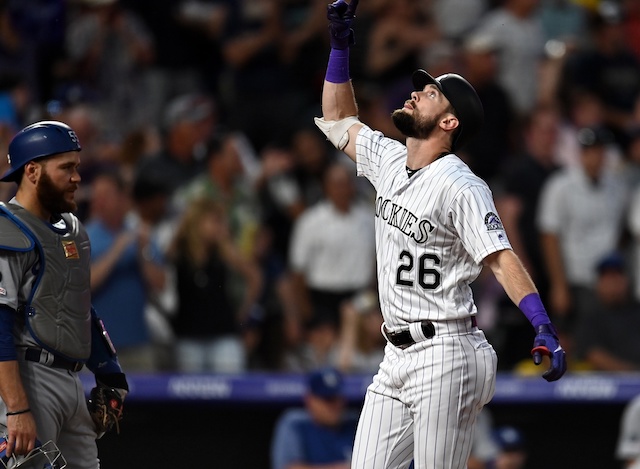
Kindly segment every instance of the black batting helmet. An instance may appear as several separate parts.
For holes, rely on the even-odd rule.
[[[423,90],[426,85],[431,84],[435,85],[449,101],[454,109],[460,123],[460,129],[455,139],[452,143],[452,150],[456,150],[463,146],[478,131],[482,125],[484,120],[484,113],[482,104],[474,88],[468,81],[458,74],[450,73],[439,76],[434,78],[424,70],[420,69],[414,72],[412,76],[413,85],[416,90]]]

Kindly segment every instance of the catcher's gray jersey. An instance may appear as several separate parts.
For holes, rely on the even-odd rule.
[[[376,189],[375,220],[378,276],[380,301],[385,323],[392,329],[425,319],[436,320],[459,319],[477,314],[469,284],[480,274],[483,259],[491,253],[511,247],[497,213],[490,189],[484,181],[473,174],[466,164],[453,154],[443,156],[409,178],[405,166],[407,150],[404,145],[364,126],[359,133],[357,141],[357,174],[367,177]]]

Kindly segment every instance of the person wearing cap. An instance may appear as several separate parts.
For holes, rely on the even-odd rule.
[[[351,454],[357,421],[357,413],[347,408],[344,392],[344,377],[337,369],[329,367],[316,369],[308,373],[306,380],[306,389],[303,399],[305,409],[289,409],[281,416],[276,424],[271,449],[271,469],[315,468],[320,469],[349,469]]]
[[[597,264],[602,257],[616,248],[621,240],[629,194],[620,174],[605,170],[605,147],[613,142],[611,133],[603,127],[585,127],[578,131],[577,136],[580,147],[580,164],[575,167],[567,167],[551,175],[542,187],[536,218],[536,226],[541,239],[542,253],[550,284],[549,296],[552,313],[562,320],[566,333],[571,335],[576,320],[589,313],[594,303]]]
[[[168,192],[175,193],[177,189],[185,187],[199,175],[205,171],[206,149],[206,142],[215,129],[217,122],[215,103],[209,95],[194,93],[188,93],[176,97],[166,106],[162,128],[162,145],[159,151],[147,158],[142,159],[136,168],[137,172],[148,172],[162,182]]]
[[[620,372],[640,370],[640,345],[637,338],[637,333],[640,329],[640,303],[631,296],[629,275],[624,257],[617,251],[603,257],[596,266],[597,279],[595,287],[596,297],[594,313],[581,317],[576,329],[576,351],[594,370]]]
[[[355,162],[358,176],[366,177],[376,190],[374,226],[379,303],[384,321],[381,331],[387,341],[384,357],[366,393],[354,445],[352,469],[384,469],[407,466],[413,457],[417,469],[466,469],[478,412],[493,398],[496,382],[497,354],[477,325],[478,310],[470,286],[486,265],[534,328],[532,355],[535,364],[541,364],[543,356],[550,358],[542,377],[549,382],[560,379],[566,371],[565,353],[536,288],[508,240],[488,185],[464,163],[457,153],[482,128],[484,114],[482,103],[471,83],[453,72],[434,77],[420,68],[412,74],[414,90],[390,118],[404,137],[404,142],[387,137],[360,121],[349,69],[349,46],[354,43],[353,23],[358,0],[338,0],[327,7],[331,48],[322,94],[322,116],[314,121],[330,142]]]
[[[8,153],[9,168],[0,180],[17,183],[17,194],[7,203],[0,204],[0,422],[8,427],[8,452],[22,455],[33,449],[37,439],[56,443],[70,467],[81,469],[98,469],[100,464],[95,440],[100,437],[86,403],[79,371],[85,366],[94,373],[97,386],[114,389],[122,401],[128,392],[128,384],[106,330],[92,303],[90,284],[91,244],[85,228],[73,213],[77,208],[75,197],[81,179],[79,172],[81,145],[73,129],[59,121],[43,121],[29,125],[16,134],[10,142]]]
[[[516,427],[509,425],[497,427],[494,433],[495,439],[499,447],[499,451],[493,466],[496,469],[521,469],[525,467],[528,455],[528,450],[524,436],[521,430]]]

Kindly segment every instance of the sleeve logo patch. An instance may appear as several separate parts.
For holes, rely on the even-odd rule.
[[[504,230],[502,223],[498,215],[492,212],[488,212],[485,216],[484,221],[487,231],[491,231]]]

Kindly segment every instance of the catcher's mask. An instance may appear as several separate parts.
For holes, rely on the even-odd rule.
[[[40,469],[66,469],[67,463],[61,452],[55,443],[50,440],[44,443],[37,440],[35,448],[26,455],[22,456],[13,455],[10,457],[6,457],[7,439],[6,428],[0,431],[0,468],[5,469],[29,468]]]

